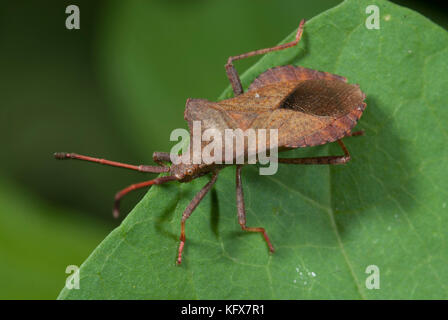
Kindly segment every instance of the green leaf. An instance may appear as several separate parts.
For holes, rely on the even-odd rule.
[[[243,75],[245,87],[259,74],[270,67],[286,64],[300,65],[346,76],[351,83],[358,83],[367,96],[367,108],[357,127],[366,131],[365,137],[344,139],[353,159],[349,164],[341,166],[308,166],[280,165],[277,175],[260,177],[256,166],[247,166],[242,172],[249,226],[265,226],[277,251],[270,255],[261,235],[242,232],[237,222],[235,200],[235,171],[233,167],[222,170],[214,189],[204,199],[186,223],[187,239],[182,267],[175,266],[182,212],[196,193],[210,178],[205,177],[187,184],[174,183],[153,187],[117,229],[112,232],[84,263],[81,269],[81,290],[61,291],[60,299],[141,299],[146,298],[169,299],[377,299],[448,298],[448,275],[445,271],[448,259],[446,226],[448,222],[447,128],[448,116],[445,93],[447,87],[448,33],[417,13],[384,1],[369,1],[350,0],[314,18],[306,24],[303,38],[298,47],[266,55]],[[339,154],[337,146],[326,146],[290,151],[287,156],[301,156]],[[365,28],[366,6],[377,4],[380,9],[380,30]],[[368,289],[366,267],[376,265],[380,271],[380,289]],[[292,40],[294,32],[284,41]],[[228,88],[223,97],[230,96]]]
[[[0,299],[54,299],[70,274],[66,274],[66,268],[70,265],[80,265],[86,257],[107,233],[107,228],[94,221],[78,212],[69,212],[49,205],[28,193],[3,176],[0,182],[0,280],[1,287]]]

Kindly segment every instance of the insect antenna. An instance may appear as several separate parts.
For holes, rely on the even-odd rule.
[[[127,187],[116,193],[113,211],[113,216],[117,219],[119,215],[119,211],[120,201],[122,197],[131,191],[145,187],[162,184],[171,181],[177,180],[179,179],[175,176],[162,176],[164,177],[159,177],[151,180],[133,184]]]
[[[117,162],[104,159],[96,158],[88,156],[76,154],[77,153],[70,153],[58,152],[54,153],[54,157],[59,160],[73,159],[77,160],[81,160],[91,162],[117,167],[129,169],[138,171],[142,172],[157,173],[169,172],[170,168],[166,166],[161,166],[139,165],[137,166],[124,163]]]
[[[56,152],[58,153],[54,153],[54,157],[59,160],[63,160],[70,159],[80,160],[102,164],[117,167],[135,170],[140,172],[159,173],[170,172],[170,167],[162,165],[161,166],[139,165],[133,165],[87,156],[74,153]],[[113,215],[116,219],[119,215],[119,207],[121,198],[128,193],[133,190],[154,185],[162,184],[169,181],[177,180],[176,176],[166,176],[160,177],[154,179],[131,185],[120,191],[115,195],[115,199],[113,211]]]

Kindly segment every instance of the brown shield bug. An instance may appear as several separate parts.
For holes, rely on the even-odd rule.
[[[361,116],[366,106],[364,102],[365,95],[357,85],[348,84],[347,79],[341,76],[292,65],[280,66],[266,70],[253,81],[246,92],[244,92],[237,72],[233,65],[233,61],[295,46],[300,40],[305,22],[303,19],[300,24],[294,41],[270,48],[262,49],[229,58],[225,68],[234,93],[235,97],[217,102],[212,102],[201,99],[187,99],[185,114],[191,133],[194,121],[202,122],[204,129],[210,126],[210,121],[214,128],[223,131],[227,129],[269,129],[274,128],[278,130],[278,150],[282,151],[291,149],[315,146],[336,141],[341,146],[344,156],[327,156],[304,158],[279,158],[277,162],[288,164],[344,164],[350,160],[350,154],[341,139],[348,136],[362,135],[363,131],[355,132],[351,131]],[[211,179],[194,197],[183,213],[177,263],[181,263],[183,249],[185,242],[185,222],[216,181],[220,170],[229,164],[208,163],[188,164],[183,163],[167,165],[173,155],[162,152],[155,152],[152,157],[158,166],[142,165],[132,165],[70,153],[54,153],[56,159],[77,159],[144,172],[157,173],[170,173],[168,175],[132,185],[118,192],[115,197],[114,216],[118,216],[120,199],[130,191],[141,188],[165,183],[171,181],[188,182],[211,172]],[[241,176],[242,164],[236,164],[236,193],[238,220],[243,230],[262,234],[271,252],[275,251],[263,227],[247,227]]]

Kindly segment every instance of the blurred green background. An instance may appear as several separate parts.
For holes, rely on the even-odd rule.
[[[152,177],[124,170],[73,161],[55,161],[51,155],[56,151],[76,152],[135,164],[150,163],[153,151],[168,151],[173,143],[169,141],[169,134],[174,128],[185,127],[183,111],[187,97],[216,99],[228,84],[223,68],[228,56],[274,45],[297,27],[301,18],[310,18],[342,2],[335,0],[308,1],[266,0],[117,1],[3,1],[0,10],[0,87],[1,97],[0,118],[1,160],[0,199],[0,299],[54,299],[65,284],[67,265],[80,265],[89,254],[120,221],[112,219],[111,210],[114,193],[127,185]],[[448,16],[440,1],[416,1],[393,1],[416,10],[440,25],[448,28]],[[81,30],[65,29],[65,8],[72,3],[78,5],[81,13]],[[129,195],[121,204],[124,215],[134,206],[146,191],[142,190]],[[241,73],[257,58],[237,62],[237,68]]]

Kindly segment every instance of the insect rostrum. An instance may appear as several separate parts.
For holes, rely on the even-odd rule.
[[[357,85],[348,84],[346,79],[341,76],[292,65],[280,66],[268,69],[256,78],[244,93],[239,76],[233,65],[233,61],[295,46],[299,42],[304,28],[305,20],[301,20],[300,24],[294,41],[270,48],[257,50],[229,58],[225,68],[234,93],[235,97],[217,102],[212,102],[202,99],[187,99],[185,114],[191,133],[194,121],[201,121],[201,130],[212,128],[221,131],[228,129],[278,129],[278,150],[283,151],[296,148],[308,147],[337,141],[344,154],[340,156],[330,156],[303,158],[279,158],[277,162],[288,164],[342,164],[350,161],[350,154],[341,139],[348,136],[362,135],[364,132],[351,132],[367,105],[363,102],[366,97]],[[167,165],[174,155],[163,152],[154,152],[153,159],[158,165],[132,165],[70,153],[55,153],[56,159],[77,159],[144,172],[159,173],[168,173],[168,175],[132,185],[118,192],[115,197],[114,216],[118,216],[120,199],[130,191],[141,188],[165,183],[170,181],[187,182],[207,174],[211,173],[211,179],[193,198],[183,213],[181,223],[181,231],[177,262],[181,263],[183,249],[186,241],[185,222],[215,183],[222,168],[232,164],[210,163],[183,163]],[[264,227],[247,227],[241,173],[244,164],[236,164],[236,192],[238,219],[243,230],[262,233],[271,253],[274,249]]]

